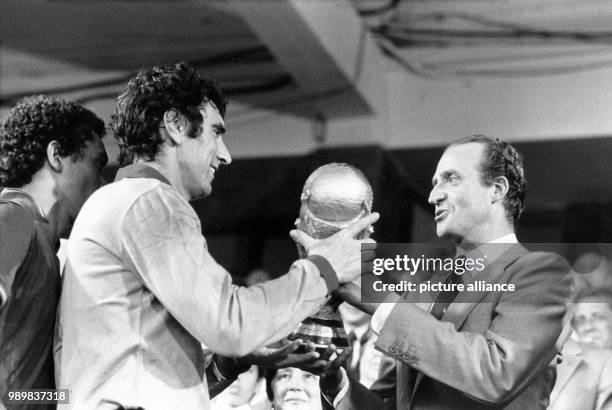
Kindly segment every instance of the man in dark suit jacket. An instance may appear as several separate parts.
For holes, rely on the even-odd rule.
[[[380,408],[384,406],[401,409],[546,409],[555,379],[554,357],[559,352],[555,345],[562,331],[562,321],[570,292],[569,268],[562,258],[554,254],[528,251],[518,243],[514,231],[523,207],[525,181],[521,159],[517,151],[506,142],[483,136],[472,136],[452,144],[443,153],[436,170],[429,202],[434,205],[438,236],[449,239],[468,252],[475,249],[488,256],[485,270],[475,273],[474,279],[497,284],[513,284],[515,290],[503,292],[461,292],[451,302],[381,304],[373,314],[372,329],[379,334],[376,348],[396,360],[396,368],[371,389],[380,397],[375,397],[356,383],[348,383],[336,398],[337,408]],[[414,293],[409,293],[399,302],[420,302]]]

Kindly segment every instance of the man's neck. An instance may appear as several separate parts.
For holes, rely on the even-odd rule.
[[[50,173],[44,168],[35,175],[30,183],[19,188],[31,196],[40,208],[42,215],[48,222],[46,228],[48,236],[53,243],[59,242],[60,237],[68,233],[70,221],[68,219],[62,202],[58,193],[58,186],[56,181]]]
[[[178,191],[181,196],[187,200],[190,200],[182,184],[180,173],[180,169],[177,162],[168,160],[168,156],[159,153],[154,161],[139,160],[135,162],[151,167],[164,176],[170,183],[172,187]]]
[[[514,233],[514,226],[507,219],[505,215],[495,215],[488,221],[478,226],[477,229],[472,229],[469,235],[456,241],[456,244],[468,248],[471,243],[477,246],[480,244],[489,243],[503,237]]]
[[[28,208],[35,208],[31,210],[39,215],[39,220],[47,223],[41,225],[50,242],[54,244],[59,243],[60,238],[64,232],[68,229],[66,218],[62,218],[63,213],[59,210],[61,206],[60,202],[54,195],[55,186],[54,182],[37,174],[30,183],[14,190],[19,192],[20,191],[28,195],[30,200],[34,204],[29,204]]]

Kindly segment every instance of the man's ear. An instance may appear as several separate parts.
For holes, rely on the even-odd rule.
[[[176,144],[181,144],[186,135],[188,124],[187,120],[184,115],[175,109],[169,109],[164,113],[163,120],[164,127],[167,131],[168,135],[172,141]]]
[[[500,176],[495,178],[493,182],[492,189],[493,187],[492,194],[492,204],[499,201],[503,201],[509,190],[509,183],[508,179],[504,176]]]
[[[47,162],[52,169],[57,172],[61,172],[62,168],[62,163],[63,159],[60,155],[60,144],[56,140],[52,140],[47,146],[46,154],[47,156]]]

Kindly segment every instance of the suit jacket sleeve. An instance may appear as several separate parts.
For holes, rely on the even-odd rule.
[[[490,404],[503,403],[511,400],[527,386],[533,376],[549,364],[556,353],[555,343],[562,330],[562,320],[569,295],[569,279],[567,263],[557,255],[546,253],[527,253],[507,267],[510,280],[516,287],[514,292],[505,292],[492,310],[489,327],[483,334],[457,330],[453,323],[439,321],[428,313],[410,303],[398,303],[387,320],[376,343],[378,349],[428,376],[453,388],[479,401]]]

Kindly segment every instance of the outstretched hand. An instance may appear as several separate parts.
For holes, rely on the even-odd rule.
[[[280,346],[275,347],[271,346],[261,348],[239,359],[241,362],[264,367],[273,367],[277,368],[306,366],[311,365],[317,361],[320,357],[319,353],[315,351],[315,345],[310,342],[305,342],[299,339],[293,341],[283,340]]]
[[[329,397],[335,397],[342,387],[343,383],[343,375],[341,369],[342,364],[351,356],[353,350],[349,347],[342,350],[338,349],[331,343],[322,354],[320,359],[308,365],[300,366],[301,369],[320,376],[319,384],[322,392]]]
[[[299,230],[291,230],[290,235],[297,245],[303,249],[307,255],[320,255],[327,259],[333,268],[337,275],[340,283],[344,283],[349,282],[361,275],[361,263],[366,261],[362,260],[361,243],[375,243],[374,239],[354,239],[359,233],[366,229],[380,218],[378,213],[373,213],[356,221],[350,225],[327,238],[321,239],[316,239]],[[367,252],[368,257],[375,254],[372,252]]]
[[[351,356],[352,350],[350,347],[343,349],[338,349],[334,344],[330,344],[322,353],[318,359],[318,360],[298,366],[301,369],[320,376],[323,377],[328,374],[334,373],[338,371],[343,363]]]

